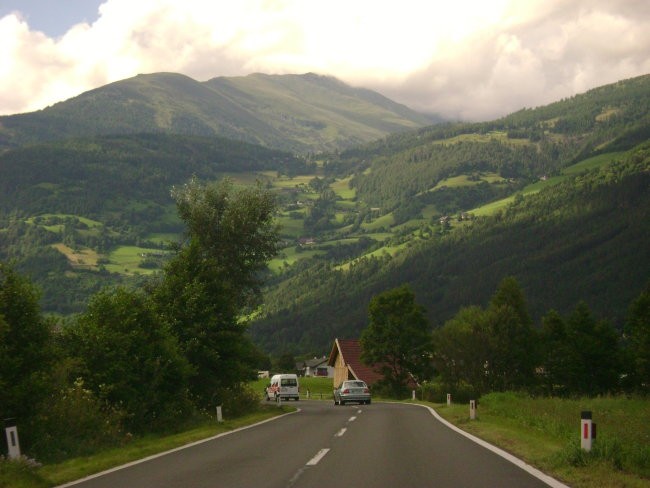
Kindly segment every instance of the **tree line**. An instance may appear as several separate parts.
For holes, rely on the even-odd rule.
[[[630,306],[623,330],[619,331],[610,322],[596,318],[583,301],[566,317],[554,310],[549,310],[537,328],[530,316],[523,291],[514,276],[502,280],[487,307],[466,306],[432,334],[423,307],[416,302],[414,292],[406,285],[382,293],[372,298],[369,308],[369,324],[361,333],[364,362],[377,367],[385,376],[378,387],[394,395],[404,395],[410,382],[419,384],[426,398],[441,402],[448,392],[458,399],[477,398],[489,392],[517,391],[554,396],[589,396],[624,392],[648,395],[650,390],[650,282]]]
[[[0,263],[0,384],[4,393],[0,398],[0,416],[18,420],[23,451],[41,461],[56,461],[127,441],[130,435],[176,430],[220,405],[232,415],[257,407],[258,397],[243,386],[255,376],[262,354],[253,344],[240,317],[259,300],[260,270],[275,253],[279,235],[273,219],[276,206],[273,196],[259,186],[238,190],[227,180],[206,186],[194,179],[173,191],[178,210],[187,227],[186,237],[160,275],[136,288],[123,287],[105,288],[93,295],[84,312],[61,321],[46,317],[40,311],[38,289],[7,263]]]

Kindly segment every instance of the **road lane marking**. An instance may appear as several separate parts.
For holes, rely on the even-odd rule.
[[[338,437],[342,437],[345,433],[347,430],[347,428],[343,428],[334,436]]]
[[[159,453],[134,461],[79,479],[60,485],[54,488],[66,488],[124,469],[140,464],[183,450],[227,436],[270,422],[274,421],[286,416],[301,412],[301,408],[297,408],[294,412],[290,412],[255,423],[218,434],[211,437],[190,443]]]
[[[553,488],[569,488],[568,486],[528,464],[509,453],[471,434],[463,430],[444,419],[432,408],[426,405],[410,404],[417,406],[424,407],[440,422],[444,425],[465,437],[507,460],[546,484]]]
[[[311,460],[306,463],[307,466],[313,466],[317,465],[324,456],[328,453],[330,449],[328,448],[324,448],[319,451]]]
[[[357,417],[355,416],[353,416],[349,418],[348,422],[351,422],[355,421]]]

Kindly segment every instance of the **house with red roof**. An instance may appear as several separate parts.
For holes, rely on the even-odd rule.
[[[334,343],[328,361],[328,366],[334,367],[334,378],[333,383],[335,389],[345,380],[352,379],[356,379],[364,381],[370,386],[383,378],[382,374],[375,370],[375,367],[364,364],[360,359],[362,348],[359,340],[355,339],[340,339],[336,338]]]

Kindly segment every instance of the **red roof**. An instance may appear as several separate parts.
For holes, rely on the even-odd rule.
[[[336,357],[339,353],[343,359],[343,362],[356,378],[364,381],[369,385],[371,385],[379,380],[383,379],[383,375],[375,370],[373,366],[369,366],[363,363],[360,358],[362,350],[359,340],[355,339],[336,339],[331,353],[329,358],[328,365],[334,366],[336,362]]]

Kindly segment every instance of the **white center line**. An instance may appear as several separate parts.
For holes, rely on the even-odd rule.
[[[349,418],[348,422],[351,422],[355,421],[357,417],[355,416],[353,416]]]
[[[338,437],[342,437],[345,433],[347,429],[348,428],[343,428],[334,436]]]
[[[317,465],[320,461],[327,453],[330,449],[328,448],[324,448],[319,451],[311,460],[306,463],[307,466],[313,466]]]

